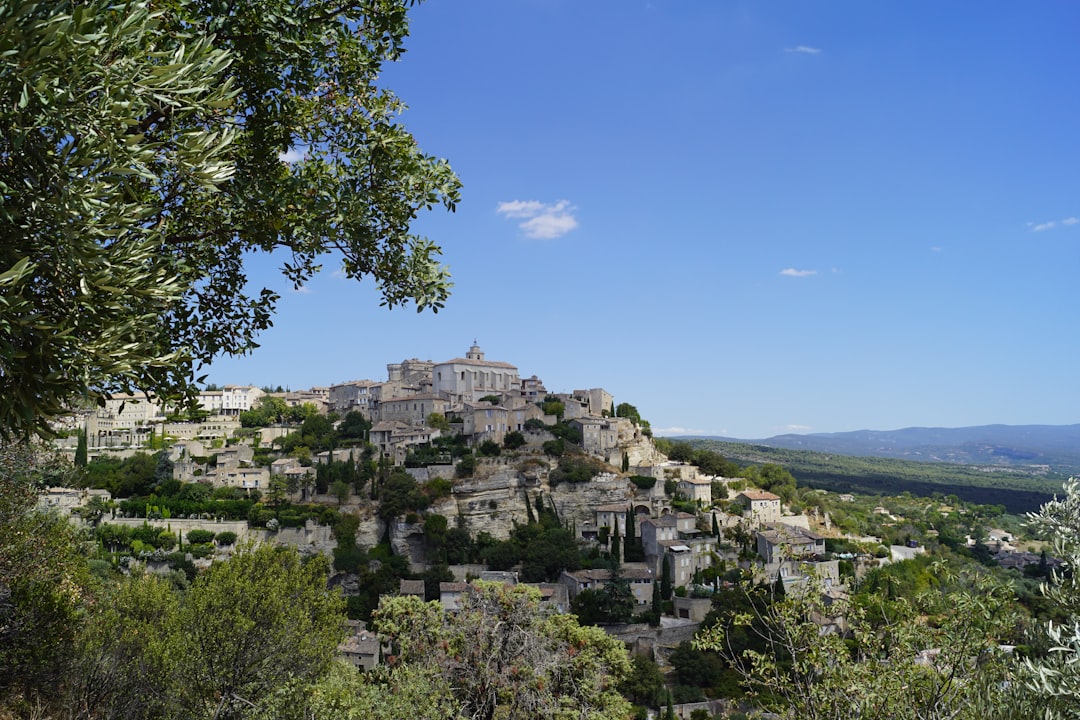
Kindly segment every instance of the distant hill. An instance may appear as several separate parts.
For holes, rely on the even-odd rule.
[[[894,458],[919,461],[1008,468],[1030,468],[1034,466],[1046,466],[1057,473],[1080,473],[1080,424],[1063,426],[1041,425],[992,425],[958,428],[930,428],[914,427],[891,431],[864,430],[838,433],[786,434],[759,440],[738,440],[727,438],[703,438],[762,446],[866,457]]]
[[[840,492],[897,495],[907,492],[917,496],[954,495],[968,502],[1003,506],[1010,512],[1020,514],[1033,511],[1061,491],[1066,476],[1043,468],[972,465],[943,462],[923,462],[897,458],[858,456],[774,447],[713,439],[687,439],[693,447],[711,450],[741,464],[775,463],[789,470],[801,486]]]

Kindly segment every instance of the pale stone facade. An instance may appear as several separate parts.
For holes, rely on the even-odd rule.
[[[444,414],[449,406],[449,402],[443,397],[432,394],[420,394],[409,397],[380,400],[377,416],[381,422],[395,421],[418,426],[425,425],[428,415],[435,413]]]
[[[432,370],[432,390],[447,397],[458,398],[467,403],[474,403],[484,396],[506,393],[521,394],[521,383],[517,367],[508,363],[485,360],[483,351],[475,343],[469,350],[465,358],[458,358],[435,364]]]
[[[779,522],[781,517],[781,499],[776,495],[766,491],[756,490],[744,490],[737,497],[747,508],[745,515],[755,526],[765,525]]]
[[[692,478],[680,479],[677,484],[677,492],[689,500],[701,503],[704,507],[712,504],[712,478],[699,476],[696,476]]]
[[[328,399],[329,410],[343,415],[351,411],[358,411],[368,418],[372,417],[374,390],[380,384],[371,380],[356,380],[329,386]]]

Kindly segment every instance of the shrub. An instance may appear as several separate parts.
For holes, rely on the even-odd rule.
[[[215,535],[213,532],[201,529],[195,529],[188,532],[187,537],[187,541],[192,544],[207,544],[213,541]]]
[[[504,447],[509,450],[515,450],[525,445],[526,440],[523,434],[517,431],[511,431],[504,437]]]
[[[213,546],[209,544],[191,544],[186,548],[188,553],[189,553],[195,558],[205,558],[210,556],[214,550]]]
[[[234,544],[237,539],[237,533],[230,531],[224,531],[216,534],[216,540],[219,545],[226,546]]]
[[[640,489],[647,490],[652,489],[656,483],[656,478],[647,476],[634,475],[629,477],[629,479],[634,485]]]
[[[484,440],[479,447],[479,455],[487,457],[495,457],[501,455],[501,449],[499,445],[492,440]]]
[[[565,446],[562,439],[554,439],[556,440],[545,441],[542,446],[543,452],[547,455],[554,457],[561,457],[565,452]]]
[[[464,478],[472,476],[476,467],[476,457],[470,454],[462,457],[462,459],[457,464],[455,472],[457,477]]]

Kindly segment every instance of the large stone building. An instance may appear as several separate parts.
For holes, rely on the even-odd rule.
[[[521,383],[517,367],[509,363],[485,360],[483,351],[475,343],[469,350],[465,358],[458,358],[435,364],[432,370],[432,389],[434,393],[467,403],[475,403],[485,396],[509,393],[520,395]]]

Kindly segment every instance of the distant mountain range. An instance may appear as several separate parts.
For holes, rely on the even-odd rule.
[[[759,440],[739,440],[717,437],[711,439],[760,445],[771,447],[855,456],[893,458],[927,462],[1014,467],[1047,466],[1057,472],[1080,472],[1080,424],[1062,426],[1040,425],[992,425],[958,428],[928,428],[914,427],[891,431],[864,430],[838,433],[786,434]]]

